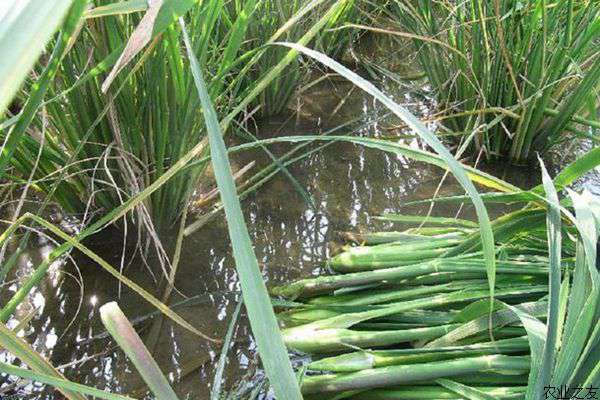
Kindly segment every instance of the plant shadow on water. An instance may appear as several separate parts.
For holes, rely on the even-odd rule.
[[[430,198],[435,194],[443,174],[442,170],[397,156],[347,143],[335,143],[289,167],[289,171],[313,199],[315,208],[308,204],[283,173],[277,176],[243,202],[246,219],[258,260],[270,285],[325,272],[324,260],[339,249],[339,232],[390,227],[387,223],[373,220],[372,216],[387,212],[406,212],[426,214],[430,204],[402,207],[408,201]],[[73,254],[86,283],[82,288],[72,262],[50,274],[44,285],[34,290],[17,314],[18,320],[35,310],[35,316],[25,333],[29,341],[56,365],[68,364],[64,371],[66,376],[78,382],[139,397],[145,396],[144,386],[134,369],[105,333],[100,321],[98,306],[116,299],[144,337],[157,311],[126,287],[120,288],[114,279],[80,255]],[[238,300],[238,284],[224,217],[220,214],[208,224],[185,239],[176,281],[177,292],[169,300],[181,316],[203,332],[215,338],[223,338]],[[356,90],[348,96],[351,86],[342,82],[324,82],[300,97],[296,103],[297,113],[260,122],[255,135],[262,138],[280,135],[313,134],[338,125],[361,114],[365,116],[356,134],[370,136],[394,136],[386,128],[387,120],[373,117],[382,111]],[[176,382],[175,389],[183,399],[208,399],[220,348],[204,341],[168,321],[164,321],[161,334],[153,354],[169,378]],[[240,382],[255,382],[262,378],[256,352],[246,321],[242,319],[236,330],[225,374],[224,387],[231,392]],[[92,238],[88,244],[115,267],[122,263],[123,235],[115,230],[107,230]],[[126,274],[144,287],[153,288],[157,286],[138,256],[130,263],[130,245],[124,256]],[[522,187],[530,187],[538,183],[538,173],[522,169],[496,170],[491,172]],[[38,244],[30,253],[23,255],[18,275],[25,277],[52,245]],[[425,98],[407,92],[394,95],[421,117],[433,106]],[[436,205],[432,215],[454,216],[459,211],[462,218],[474,218],[472,206]],[[268,165],[271,160],[260,150],[236,155],[232,161],[240,166],[256,159],[258,167]],[[54,391],[27,383],[21,390],[22,398],[54,399]],[[439,196],[463,193],[453,179],[449,176],[438,192]],[[270,148],[274,153],[281,154],[292,146],[280,143]],[[507,210],[505,206],[490,208],[491,215],[498,215]],[[417,139],[404,139],[414,146],[423,147]],[[0,353],[2,361],[10,361],[8,353]],[[599,188],[597,180],[585,185]]]

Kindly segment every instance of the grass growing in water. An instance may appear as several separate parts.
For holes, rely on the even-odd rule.
[[[599,136],[591,134],[600,127],[597,117],[598,87],[600,80],[600,58],[597,45],[600,34],[600,6],[597,1],[577,0],[550,2],[544,0],[474,1],[455,2],[447,1],[413,1],[397,0],[385,9],[385,24],[392,28],[379,31],[413,40],[418,62],[436,93],[440,108],[445,112],[441,123],[462,140],[472,140],[472,149],[484,151],[488,158],[509,158],[512,162],[519,163],[531,160],[536,151],[543,151],[574,136],[591,137],[597,142]]]
[[[36,187],[46,194],[50,193],[66,212],[82,213],[97,210],[111,210],[154,182],[199,142],[207,143],[202,113],[198,112],[199,101],[189,70],[183,67],[185,61],[180,29],[171,23],[170,11],[187,12],[192,45],[210,79],[208,91],[219,113],[227,116],[223,127],[225,132],[231,121],[249,107],[258,107],[266,114],[281,112],[296,86],[300,66],[287,50],[262,47],[269,42],[281,39],[306,43],[319,37],[324,29],[345,18],[351,10],[352,1],[296,1],[292,2],[244,0],[224,2],[220,0],[197,2],[187,0],[183,2],[165,1],[156,18],[152,21],[153,9],[149,7],[142,16],[138,7],[124,10],[102,0],[91,10],[74,44],[64,56],[55,85],[49,88],[45,109],[48,117],[42,156],[34,177]],[[186,206],[208,164],[204,161],[184,170],[155,192],[138,210],[137,225],[154,223],[159,231],[175,222]],[[11,164],[16,174],[27,175],[32,169],[41,143],[35,132],[43,123],[41,118],[29,130],[32,134],[23,136]],[[151,40],[132,61],[132,67],[116,75],[108,73],[143,20],[150,24]],[[107,85],[107,73],[112,83]]]

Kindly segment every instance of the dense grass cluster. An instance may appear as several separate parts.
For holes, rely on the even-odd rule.
[[[600,56],[598,52],[598,40],[600,36],[600,5],[594,0],[573,0],[553,2],[543,0],[475,1],[412,1],[396,0],[386,10],[386,25],[391,27],[392,33],[413,39],[417,60],[435,91],[443,117],[442,124],[461,140],[472,142],[472,149],[484,151],[488,159],[507,158],[514,162],[521,163],[532,159],[536,151],[545,151],[557,143],[563,143],[573,137],[589,137],[592,131],[600,127],[597,117],[598,87],[600,80]]]
[[[113,9],[110,2],[100,1],[89,14],[76,39],[60,64],[54,85],[49,86],[45,108],[47,114],[35,121],[35,126],[45,136],[43,141],[27,134],[11,162],[16,174],[24,176],[34,169],[36,186],[46,194],[50,193],[66,212],[82,214],[86,211],[100,210],[104,213],[113,209],[157,180],[185,154],[206,138],[202,112],[198,112],[199,102],[189,69],[184,66],[186,59],[179,27],[162,22],[160,14],[153,30],[163,33],[154,36],[148,47],[132,61],[132,67],[116,75],[109,88],[105,83],[113,65],[144,16],[134,9]],[[187,15],[192,45],[209,79],[208,89],[219,115],[227,116],[223,122],[224,131],[241,112],[257,112],[265,117],[284,110],[304,71],[296,58],[288,58],[286,49],[267,45],[276,41],[311,42],[340,52],[348,42],[337,42],[323,32],[351,15],[353,1],[228,1],[213,0],[200,2],[189,2]],[[208,164],[204,161],[184,170],[151,195],[137,215],[139,225],[154,223],[159,229],[174,223],[187,205]],[[44,154],[35,169],[36,158],[41,146]]]

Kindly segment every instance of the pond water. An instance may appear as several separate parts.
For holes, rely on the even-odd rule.
[[[462,192],[450,177],[438,188],[444,171],[398,156],[339,142],[310,155],[289,167],[289,171],[312,198],[312,206],[296,189],[288,177],[279,174],[242,202],[245,216],[260,266],[269,285],[288,282],[294,279],[326,272],[323,261],[342,244],[338,232],[386,228],[390,227],[371,218],[384,212],[427,212],[429,206],[405,207],[408,201]],[[157,317],[151,306],[84,257],[73,253],[74,259],[56,267],[42,286],[36,289],[9,325],[28,315],[34,316],[24,334],[29,342],[56,365],[64,365],[64,374],[72,380],[118,393],[128,393],[136,397],[145,397],[144,387],[133,367],[105,333],[100,321],[98,307],[115,299],[145,339]],[[176,282],[177,291],[168,301],[180,315],[204,333],[214,338],[223,338],[235,307],[241,296],[223,214],[217,216],[185,240]],[[377,105],[344,82],[330,81],[317,86],[298,98],[295,114],[259,122],[255,134],[262,138],[280,135],[303,135],[324,132],[348,120],[360,118],[351,128],[342,128],[338,133],[392,138],[396,140],[405,132],[386,129],[394,124]],[[209,397],[220,347],[191,334],[168,320],[163,320],[153,354],[183,399],[204,399]],[[237,395],[259,385],[263,379],[257,358],[256,348],[243,315],[235,329],[234,342],[228,353],[224,390]],[[93,237],[87,244],[116,267],[121,263],[123,236],[115,229]],[[4,293],[9,295],[53,246],[40,239],[34,250],[21,257],[18,274]],[[405,92],[393,93],[395,98],[419,115],[426,116],[432,105],[425,92],[416,92],[407,88]],[[19,399],[60,399],[54,391],[15,380],[3,383],[2,389],[18,387]],[[530,187],[536,183],[538,174],[528,169],[503,170],[496,167],[494,173],[522,187]],[[129,277],[147,289],[158,287],[139,256],[125,268]],[[255,160],[258,166],[269,164],[268,156],[259,151],[237,155],[233,161],[237,168]],[[471,206],[434,207],[433,215],[460,215],[465,218],[473,218]],[[292,146],[280,144],[271,148],[274,153],[281,154]],[[419,148],[424,148],[415,138],[402,138],[404,142]],[[592,176],[586,185],[598,188],[597,177]],[[491,208],[492,216],[504,212],[506,208]],[[12,361],[10,354],[0,353],[1,361]],[[132,249],[127,246],[125,260],[131,258]]]

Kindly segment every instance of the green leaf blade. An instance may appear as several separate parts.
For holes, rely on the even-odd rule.
[[[265,284],[263,280],[244,219],[233,179],[226,148],[223,139],[216,112],[212,104],[197,60],[191,46],[183,20],[180,19],[185,43],[194,79],[202,105],[206,124],[216,182],[219,189],[225,212],[237,270],[248,315],[264,368],[277,397],[281,399],[297,400],[302,398],[276,319]]]
[[[44,0],[36,0],[20,1],[16,0],[10,5],[6,6],[8,10],[0,20],[0,77],[0,116],[2,114],[35,62],[66,14],[73,0],[60,0],[52,2]]]

